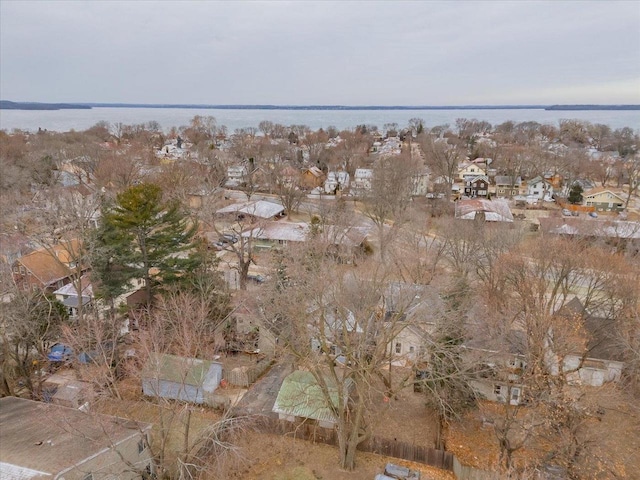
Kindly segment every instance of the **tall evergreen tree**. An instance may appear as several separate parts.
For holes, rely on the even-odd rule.
[[[582,186],[578,184],[574,184],[571,188],[570,193],[569,191],[568,201],[572,204],[578,204],[582,203],[583,199],[583,190]]]
[[[199,266],[201,260],[194,239],[198,224],[190,219],[177,200],[164,201],[161,188],[155,184],[143,183],[129,188],[117,196],[116,203],[104,216],[104,221],[113,232],[110,237],[114,243],[110,245],[116,253],[117,263],[124,267],[121,271],[126,279],[142,278],[145,282],[147,304],[151,303],[154,292],[158,286],[175,283]]]
[[[111,222],[103,221],[96,230],[92,231],[89,241],[89,254],[92,267],[91,276],[96,296],[104,301],[110,306],[111,314],[115,314],[115,306],[114,302],[116,298],[126,292],[129,280],[132,276],[131,270],[121,260],[119,252],[129,247],[125,246],[126,238]]]

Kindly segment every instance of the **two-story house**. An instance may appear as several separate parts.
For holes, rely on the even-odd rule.
[[[488,197],[488,192],[489,180],[486,175],[481,175],[469,179],[465,182],[464,195],[471,198],[482,197]]]
[[[541,176],[537,176],[527,181],[527,196],[534,198],[538,200],[551,201],[554,193],[554,188],[552,184]]]
[[[42,248],[21,257],[14,261],[12,268],[13,279],[16,285],[24,291],[33,290],[44,290],[51,293],[69,283],[74,275],[83,266],[76,263],[80,260],[81,241],[74,239],[74,240],[56,245],[49,249]]]
[[[478,176],[487,174],[486,169],[482,166],[478,164],[474,163],[464,163],[459,167],[458,172],[458,180],[465,182],[469,180]]]
[[[234,165],[227,167],[227,179],[224,186],[231,188],[235,188],[243,185],[245,181],[248,174],[248,170],[246,166],[242,165]]]
[[[353,180],[351,184],[351,190],[356,194],[363,194],[370,191],[372,187],[373,173],[373,169],[363,168],[359,168],[355,170]]]
[[[594,206],[596,211],[609,211],[618,212],[623,210],[625,201],[621,196],[606,188],[595,188],[588,191],[583,194],[583,199],[585,206]]]
[[[350,177],[348,172],[340,170],[341,171],[332,171],[328,172],[324,185],[325,193],[330,194],[334,194],[347,188],[349,188],[350,182]]]
[[[522,180],[520,176],[502,175],[496,175],[494,179],[496,197],[501,198],[510,198],[519,195],[522,183]]]

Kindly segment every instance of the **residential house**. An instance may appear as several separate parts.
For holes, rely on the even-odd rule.
[[[429,333],[423,326],[416,324],[408,323],[406,327],[401,329],[391,342],[389,348],[389,352],[393,360],[393,365],[404,366],[410,366],[425,358],[426,352],[426,346],[429,340]]]
[[[435,331],[436,324],[435,319],[444,316],[445,307],[441,297],[435,288],[429,286],[399,282],[391,282],[383,295],[381,307],[384,312],[386,328],[395,328],[393,339],[389,342],[388,349],[394,365],[405,366],[413,366],[417,362],[425,360],[425,347],[431,340],[431,336]]]
[[[154,466],[149,444],[151,425],[122,418],[98,414],[89,414],[80,410],[49,403],[45,403],[14,397],[0,398],[0,434],[2,440],[0,450],[0,479],[47,479],[84,480],[104,478],[116,478],[126,480],[139,479],[145,475],[154,475]]]
[[[350,176],[348,172],[340,170],[341,171],[332,171],[328,172],[324,185],[325,193],[330,194],[335,194],[339,191],[342,191],[349,188],[350,182]]]
[[[486,170],[483,166],[476,163],[470,163],[464,162],[458,169],[458,179],[463,182],[467,182],[467,181],[480,175],[485,175],[487,174]]]
[[[512,405],[517,405],[524,401],[525,386],[520,382],[520,372],[526,365],[521,356],[514,355],[510,356],[500,355],[502,364],[498,364],[490,362],[480,366],[482,372],[481,377],[470,381],[470,385],[478,396],[494,402],[503,403],[509,402]],[[498,352],[490,352],[486,358],[491,358],[492,355],[498,355]],[[499,373],[501,369],[506,369],[506,372]],[[494,371],[492,367],[498,367]]]
[[[471,178],[465,181],[464,195],[471,198],[482,197],[488,197],[488,192],[489,180],[486,175],[479,175],[479,176]]]
[[[201,209],[202,207],[213,199],[222,197],[224,189],[218,187],[210,188],[203,187],[201,188],[197,188],[192,190],[187,193],[187,201],[190,209]]]
[[[74,240],[56,245],[49,249],[42,248],[21,257],[14,261],[12,265],[13,280],[17,286],[23,290],[42,290],[53,292],[70,282],[76,270],[83,267],[77,265],[81,244],[79,240]]]
[[[425,169],[414,174],[412,178],[412,188],[411,195],[417,197],[424,197],[428,192],[429,183],[430,175],[429,171]]]
[[[301,183],[304,188],[310,190],[322,186],[324,183],[325,176],[323,172],[318,168],[313,166],[303,171]]]
[[[324,242],[329,246],[328,253],[333,256],[338,263],[344,263],[348,264],[355,263],[358,257],[366,253],[367,247],[367,240],[369,233],[369,228],[352,226],[346,227],[331,225],[326,225],[317,233]]]
[[[149,396],[177,400],[199,404],[213,404],[213,393],[222,379],[222,364],[217,362],[192,358],[187,358],[166,354],[157,354],[151,356],[142,374],[142,383],[143,393]]]
[[[276,183],[280,186],[288,189],[296,186],[299,184],[301,177],[301,172],[297,169],[287,164],[286,166],[277,170],[277,174]]]
[[[502,175],[496,175],[494,179],[496,197],[501,198],[511,198],[520,194],[520,190],[522,185],[522,180],[520,176]]]
[[[242,186],[245,182],[248,174],[248,170],[246,166],[242,165],[233,165],[228,167],[227,168],[227,178],[225,182],[225,187],[232,188],[236,188]]]
[[[94,298],[91,281],[88,274],[85,274],[79,279],[81,295],[79,299],[78,293],[78,289],[75,281],[70,282],[53,292],[55,296],[67,309],[70,317],[73,318],[77,316],[79,306],[88,307]]]
[[[468,364],[477,366],[477,373],[474,379],[469,383],[479,397],[490,401],[504,403],[508,402],[513,405],[519,405],[524,399],[525,388],[521,379],[523,373],[527,367],[525,358],[526,340],[524,333],[519,330],[511,330],[507,335],[505,348],[500,350],[495,349],[485,341],[474,339],[464,345],[465,360]]]
[[[545,172],[543,176],[545,180],[549,182],[554,187],[555,191],[559,191],[561,189],[563,181],[563,176],[558,173],[552,172]]]
[[[586,239],[592,242],[597,242],[602,241],[614,246],[620,251],[626,250],[630,253],[636,253],[640,252],[640,223],[638,222],[611,220],[604,220],[588,218],[568,218],[548,217],[539,219],[541,230],[544,234],[564,236],[570,238],[575,238]]]
[[[563,339],[567,346],[567,351],[555,351],[551,342],[545,355],[545,363],[553,376],[563,375],[569,384],[599,387],[608,382],[619,381],[624,365],[620,350],[617,344],[612,321],[589,314],[578,298],[574,298],[555,313],[558,318],[562,318],[564,323],[570,327],[567,331],[570,336]],[[528,366],[525,359],[527,341],[525,331],[514,329],[508,333],[505,350],[494,350],[481,342],[472,340],[466,347],[468,361],[478,365],[478,374],[471,384],[479,395],[492,401],[509,402],[515,405],[522,401],[525,390],[522,384],[522,375]]]
[[[297,370],[285,377],[274,404],[272,411],[278,414],[279,419],[294,422],[300,420],[315,420],[321,428],[334,428],[337,422],[335,411],[341,402],[346,408],[347,401],[340,402],[339,391],[338,387],[334,380],[328,377],[324,378],[329,394],[330,404],[312,373],[308,371]],[[352,386],[352,380],[346,379],[343,388],[344,395],[348,396]]]
[[[583,194],[583,200],[585,205],[595,207],[595,211],[608,211],[619,212],[624,210],[625,201],[622,196],[608,189],[600,187],[589,190]]]
[[[537,176],[527,181],[527,196],[534,198],[538,200],[551,201],[554,193],[554,188],[552,184],[541,176]]]
[[[460,200],[455,203],[455,217],[467,220],[481,220],[491,222],[513,222],[513,216],[506,200],[502,199],[497,199],[489,200],[480,198],[465,200]]]
[[[280,218],[285,215],[285,210],[283,206],[279,204],[263,200],[256,201],[251,201],[233,204],[215,211],[217,215],[234,215],[239,221],[249,217],[255,220],[274,220]]]
[[[290,243],[300,243],[306,241],[310,226],[306,223],[298,223],[282,221],[278,222],[270,221],[259,226],[245,231],[241,233],[242,237],[253,239],[252,246],[255,249],[270,249],[277,246],[285,247]]]
[[[62,205],[66,208],[72,208],[75,212],[79,213],[86,222],[87,226],[97,228],[101,214],[96,192],[93,186],[82,183],[72,184],[72,185],[48,189],[37,190],[32,198],[32,204],[49,212],[57,214]]]
[[[561,357],[556,351],[553,358],[551,368],[553,374],[565,374],[569,383],[599,387],[605,383],[619,380],[624,366],[623,359],[615,333],[613,320],[598,317],[589,313],[578,298],[575,297],[565,305],[554,315],[574,324],[571,352],[563,352]]]
[[[355,170],[354,175],[353,181],[351,183],[351,189],[354,194],[359,195],[365,194],[371,190],[372,186],[372,182],[374,173],[372,169],[364,168],[359,168]]]

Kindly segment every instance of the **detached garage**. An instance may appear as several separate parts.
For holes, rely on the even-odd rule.
[[[142,383],[143,393],[148,396],[179,400],[199,404],[209,404],[213,393],[218,387],[222,378],[222,364],[212,361],[181,357],[165,354],[160,354],[152,356],[143,372]]]

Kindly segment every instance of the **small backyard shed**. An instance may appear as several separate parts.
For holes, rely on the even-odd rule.
[[[159,354],[151,357],[144,370],[142,380],[143,393],[149,396],[180,400],[200,404],[208,404],[212,402],[213,393],[218,387],[222,378],[222,364],[217,362],[191,358],[187,358],[166,354]]]
[[[329,394],[333,407],[327,403],[325,396],[312,373],[307,371],[297,370],[287,376],[283,382],[273,407],[272,411],[278,413],[280,420],[294,421],[298,418],[317,420],[320,427],[333,428],[337,420],[335,410],[339,404],[339,390],[334,382],[326,378]],[[345,390],[346,395],[349,390],[349,384]]]

